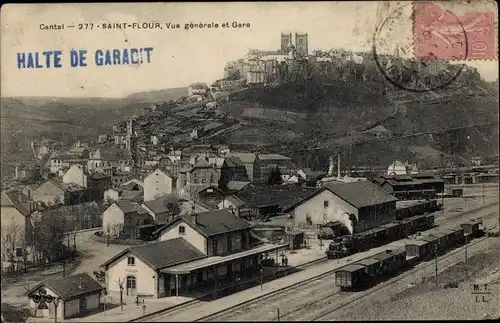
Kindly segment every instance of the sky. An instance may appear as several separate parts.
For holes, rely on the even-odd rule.
[[[108,3],[88,4],[9,4],[1,7],[1,96],[113,97],[121,97],[138,92],[188,86],[197,81],[210,83],[223,76],[223,69],[226,62],[240,58],[247,53],[249,48],[275,50],[280,47],[280,33],[285,32],[308,32],[310,53],[315,49],[344,48],[356,51],[371,49],[375,27],[380,19],[376,14],[378,2],[335,2],[213,3],[137,3],[115,4]],[[94,66],[94,52],[99,49],[145,48],[152,47],[151,62],[138,65]],[[17,69],[17,53],[40,52],[59,49],[62,53],[62,68]],[[164,29],[142,30],[125,29],[103,30],[95,26],[104,22],[125,22],[129,23],[160,22]],[[475,61],[468,64],[477,68],[485,80],[494,82],[498,77],[498,61]],[[185,23],[227,23],[249,23],[251,28],[227,28],[184,30]],[[86,49],[88,53],[88,67],[69,67],[69,53],[70,49]],[[94,30],[80,30],[76,28],[61,30],[41,30],[39,25],[94,23]],[[164,24],[169,23],[182,25],[180,30],[168,30]],[[487,10],[494,10],[497,17],[496,7],[494,3]]]

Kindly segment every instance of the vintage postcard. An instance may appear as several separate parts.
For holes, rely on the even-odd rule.
[[[351,1],[23,4],[7,4],[1,7],[1,198],[2,322],[76,322],[418,320],[499,319],[500,310],[498,7],[493,0],[449,1]]]

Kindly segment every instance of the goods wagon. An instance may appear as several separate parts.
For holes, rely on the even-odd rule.
[[[372,257],[374,259],[380,261],[380,265],[381,269],[380,272],[380,276],[385,276],[390,275],[402,269],[406,264],[406,252],[405,248],[400,248],[394,250],[388,249]]]
[[[432,249],[432,245],[428,242],[424,240],[414,239],[407,239],[405,249],[407,253],[407,258],[414,258],[416,262],[417,261],[420,261],[428,259],[433,253]]]
[[[464,229],[460,227],[461,228],[443,229],[442,232],[448,233],[448,243],[449,243],[451,247],[463,245],[465,242]]]
[[[362,265],[358,264],[351,264],[340,269],[335,272],[335,286],[339,287],[341,291],[351,290],[355,290],[359,288],[369,286],[369,281],[367,277],[366,267]]]
[[[473,220],[460,224],[464,231],[464,234],[469,236],[472,237],[478,237],[484,234],[484,229],[483,224],[481,220]]]

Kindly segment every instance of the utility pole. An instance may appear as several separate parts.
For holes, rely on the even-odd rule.
[[[467,255],[468,241],[468,234],[466,234],[465,237],[465,279],[467,282],[468,278],[468,267],[467,263],[468,259]]]
[[[485,203],[485,184],[483,179],[482,186],[482,190],[483,202],[483,206]]]
[[[437,243],[435,243],[434,246],[435,263],[435,278],[436,288],[438,288],[438,273],[437,256]]]
[[[441,194],[442,194],[442,210],[441,208],[442,212],[441,211],[442,215],[443,217],[444,215],[444,188]]]
[[[280,321],[280,311],[278,307],[277,310],[277,321]]]
[[[263,289],[263,268],[261,268],[260,270],[260,274],[261,288],[261,292]]]

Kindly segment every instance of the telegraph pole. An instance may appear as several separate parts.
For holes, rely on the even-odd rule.
[[[437,243],[435,243],[434,246],[435,263],[435,278],[436,288],[438,288],[438,273],[437,256]]]
[[[483,179],[482,185],[482,189],[483,201],[483,206],[485,203],[485,184]]]
[[[467,255],[468,241],[468,234],[466,234],[465,237],[465,279],[467,282],[468,278],[468,268],[467,263],[468,259]]]

